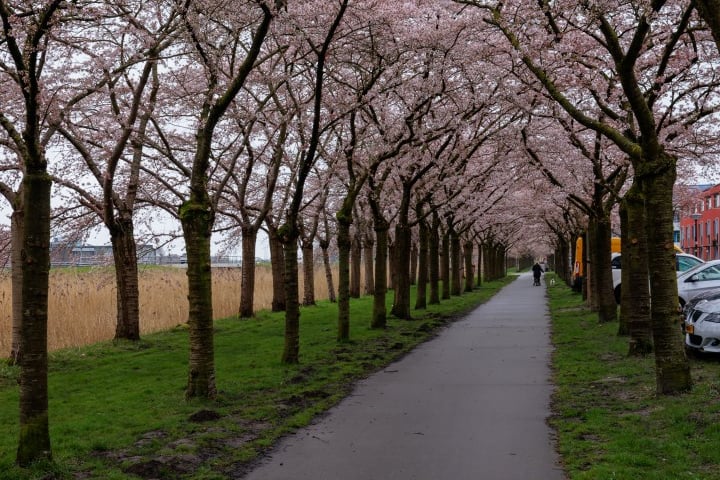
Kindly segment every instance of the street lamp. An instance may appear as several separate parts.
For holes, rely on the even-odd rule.
[[[696,212],[691,215],[691,217],[694,221],[694,253],[697,257],[698,255],[698,221],[702,216],[701,214]]]

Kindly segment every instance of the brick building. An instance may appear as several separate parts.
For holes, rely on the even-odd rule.
[[[701,258],[706,261],[720,258],[720,184],[701,189],[697,195],[697,201],[690,211],[684,214],[680,220],[680,246],[686,252]]]

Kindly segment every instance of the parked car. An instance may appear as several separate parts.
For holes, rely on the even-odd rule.
[[[683,328],[685,335],[685,346],[690,350],[716,353],[720,353],[720,289],[698,295],[689,301],[685,309],[686,314]]]
[[[682,308],[694,297],[704,292],[716,290],[720,290],[720,260],[713,260],[698,265],[678,275],[678,294]]]
[[[617,304],[620,304],[621,286],[621,253],[612,254],[611,260],[614,294]],[[703,260],[695,256],[684,253],[676,253],[676,270],[679,275],[698,265],[703,263]]]

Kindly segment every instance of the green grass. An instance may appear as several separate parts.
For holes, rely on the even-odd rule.
[[[616,336],[618,323],[599,325],[597,315],[585,309],[580,296],[559,282],[548,288],[553,320],[553,341],[556,347],[553,358],[554,378],[557,388],[553,401],[553,416],[550,423],[558,431],[558,448],[570,479],[622,479],[631,480],[720,479],[720,357],[704,356],[690,359],[695,386],[691,393],[670,397],[656,395],[653,357],[631,358],[627,356],[628,338]]]
[[[328,409],[346,395],[354,382],[394,360],[433,335],[443,325],[489,298],[510,279],[486,283],[478,290],[413,313],[414,321],[391,320],[385,331],[369,330],[372,299],[367,297],[351,301],[351,342],[338,344],[336,340],[337,306],[326,302],[301,310],[301,364],[293,366],[281,365],[284,316],[261,311],[255,319],[243,320],[232,318],[216,322],[215,352],[218,397],[215,401],[184,401],[187,370],[188,343],[186,327],[144,337],[140,343],[106,343],[52,353],[49,378],[51,440],[55,462],[23,470],[13,466],[18,435],[18,405],[17,368],[0,365],[0,479],[125,479],[138,472],[153,478],[220,479],[238,472],[284,434],[309,423],[314,416]]]

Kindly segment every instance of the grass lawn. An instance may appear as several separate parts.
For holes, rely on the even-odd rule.
[[[283,342],[284,314],[261,312],[252,320],[227,319],[216,322],[215,355],[218,397],[215,401],[184,401],[187,371],[188,337],[185,326],[144,337],[140,343],[104,343],[76,349],[62,350],[51,354],[49,380],[50,402],[49,410],[54,463],[25,470],[13,466],[18,435],[18,369],[0,365],[0,479],[91,479],[160,478],[220,479],[240,475],[247,465],[284,434],[305,424],[345,396],[354,382],[394,360],[433,335],[442,326],[487,299],[513,278],[484,284],[482,288],[414,313],[415,321],[390,320],[385,331],[369,330],[372,299],[367,297],[351,301],[351,342],[336,343],[337,306],[326,302],[301,310],[301,364],[290,366],[280,364]]]
[[[558,447],[570,479],[605,480],[613,479],[636,480],[720,479],[720,356],[694,356],[690,358],[694,384],[693,392],[684,395],[661,397],[656,396],[653,357],[631,359],[627,356],[628,338],[616,336],[618,323],[599,325],[597,316],[584,307],[581,296],[559,282],[548,288],[553,321],[554,363],[554,378],[557,388],[554,398],[551,425],[558,431]]]

